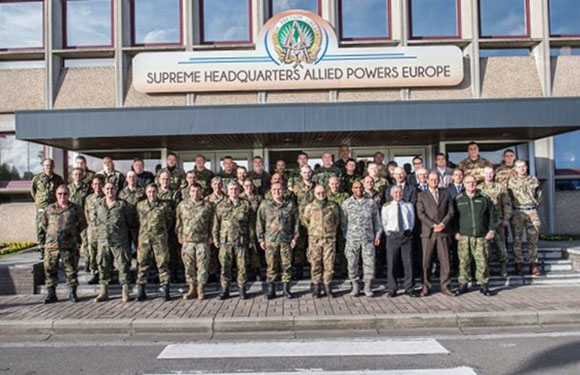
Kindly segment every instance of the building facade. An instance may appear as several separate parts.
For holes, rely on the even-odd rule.
[[[580,124],[580,37],[579,8],[574,0],[369,0],[364,2],[333,0],[0,0],[0,201],[0,214],[14,216],[14,221],[0,229],[8,238],[33,237],[32,207],[25,197],[32,175],[41,171],[40,159],[50,156],[57,162],[57,173],[66,174],[78,153],[88,156],[90,169],[100,169],[99,159],[108,154],[116,159],[116,168],[126,173],[134,156],[142,156],[150,170],[163,163],[168,152],[176,152],[184,169],[191,169],[196,154],[205,154],[209,168],[219,172],[221,157],[230,154],[239,165],[251,166],[251,157],[261,155],[270,167],[280,158],[292,167],[300,150],[308,153],[314,166],[326,149],[336,153],[339,145],[350,144],[353,158],[369,160],[376,150],[385,153],[385,161],[409,162],[412,157],[420,154],[431,168],[436,152],[446,152],[453,164],[465,158],[467,142],[479,141],[483,156],[498,164],[505,149],[514,148],[518,158],[529,160],[532,173],[542,179],[545,199],[542,208],[545,233],[580,233],[577,223],[580,201],[580,160],[577,156]],[[323,88],[154,93],[142,93],[133,86],[134,57],[145,52],[187,52],[203,54],[223,51],[242,55],[259,48],[261,28],[274,16],[289,9],[305,9],[323,18],[335,31],[341,51],[362,48],[457,46],[463,54],[463,79],[459,85],[442,87]],[[14,223],[29,230],[13,231]]]

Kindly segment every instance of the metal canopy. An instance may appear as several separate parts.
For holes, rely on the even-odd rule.
[[[440,141],[522,139],[535,139],[570,131],[580,129],[580,98],[486,99],[439,101],[318,103],[137,108],[30,111],[16,113],[16,138],[72,150],[128,148],[156,148],[167,147],[174,150],[203,149],[234,149],[268,147],[306,147],[331,146],[346,143],[356,146],[430,144]]]

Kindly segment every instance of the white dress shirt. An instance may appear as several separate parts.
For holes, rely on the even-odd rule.
[[[406,230],[412,231],[414,226],[415,220],[415,215],[413,205],[409,203],[402,201],[400,202],[404,228],[398,228],[398,223],[397,216],[398,206],[397,202],[393,201],[388,205],[383,207],[382,210],[382,223],[385,233],[394,232],[402,232]]]

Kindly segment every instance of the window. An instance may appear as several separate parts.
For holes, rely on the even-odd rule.
[[[270,0],[271,15],[275,15],[278,13],[291,9],[301,9],[313,12],[314,13],[320,14],[320,0]]]
[[[410,0],[409,4],[409,8],[411,23],[410,36],[415,39],[432,38],[459,38],[461,33],[460,30],[460,19],[457,14],[460,14],[460,1],[456,0]]]
[[[252,39],[251,36],[251,14],[250,10],[251,0],[222,0],[218,1],[212,0],[201,0],[202,16],[202,25],[201,27],[203,43],[250,43]]]
[[[42,0],[15,1],[0,0],[0,50],[5,49],[39,49],[43,48],[43,17],[44,13]]]
[[[69,171],[75,167],[75,159],[78,155],[82,155],[86,158],[88,169],[97,172],[102,170],[102,157],[109,156],[113,157],[115,169],[126,175],[131,168],[134,157],[138,156],[144,159],[145,165],[145,170],[155,174],[161,165],[161,153],[158,151],[132,152],[100,153],[95,153],[91,155],[68,151],[68,161]]]
[[[580,131],[576,131],[559,135],[554,137],[554,153],[556,173],[558,175],[580,174],[580,152],[577,145],[580,143]]]
[[[45,69],[45,60],[25,60],[23,61],[0,61],[0,70],[7,70],[28,69]]]
[[[113,45],[112,20],[112,0],[66,0],[65,5],[65,47],[104,47]]]
[[[182,0],[132,0],[133,7],[132,40],[133,45],[177,44],[182,44],[181,21]]]
[[[479,0],[479,27],[480,37],[485,38],[490,38],[505,37],[509,38],[518,37],[526,37],[529,35],[528,12],[528,0]]]
[[[340,36],[342,40],[362,40],[385,39],[390,39],[390,0],[377,0],[349,1],[339,0],[339,14]]]
[[[580,24],[578,21],[580,18],[580,5],[577,0],[549,0],[550,30],[550,34],[553,36],[576,36],[580,35]]]
[[[44,150],[44,146],[28,142],[17,140],[14,134],[0,134],[0,181],[19,181],[23,180],[30,181],[35,174],[42,172],[42,162],[45,156]]]
[[[530,56],[530,49],[521,49],[506,48],[502,49],[480,49],[480,57],[504,57],[525,56]]]
[[[551,48],[550,51],[550,55],[553,56],[576,56],[580,55],[580,48],[566,46],[568,47]]]
[[[99,58],[95,59],[64,59],[64,67],[67,68],[93,67],[114,67],[114,61],[111,57],[110,59],[104,58]]]

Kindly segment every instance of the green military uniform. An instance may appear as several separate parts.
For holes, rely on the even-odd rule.
[[[268,172],[264,170],[261,175],[254,171],[250,171],[248,177],[251,178],[256,189],[256,191],[259,195],[264,196],[270,187],[270,182],[271,176]]]
[[[377,177],[374,181],[374,185],[373,190],[378,193],[380,197],[383,197],[386,189],[389,184],[387,179],[383,177]],[[381,204],[377,203],[380,208]]]
[[[184,171],[180,168],[176,167],[172,168],[166,167],[161,169],[157,172],[156,179],[156,183],[158,183],[160,174],[164,172],[169,173],[170,177],[170,189],[175,190],[179,190],[187,185],[185,179],[186,175]]]
[[[478,184],[484,182],[484,167],[493,167],[493,165],[486,159],[480,156],[475,160],[473,160],[469,157],[460,162],[458,166],[459,169],[463,170],[464,176],[465,177],[469,176],[473,176]]]
[[[106,202],[106,199],[100,199],[96,209],[96,216],[98,239],[98,256],[99,278],[101,285],[109,285],[113,271],[113,265],[118,271],[120,285],[128,285],[129,281],[129,274],[131,263],[130,242],[130,230],[136,226],[134,212],[130,204],[123,200],[118,199],[109,207]]]
[[[222,288],[227,289],[231,281],[234,258],[237,265],[238,271],[237,279],[238,287],[244,288],[247,280],[246,271],[246,254],[248,245],[251,239],[255,238],[255,224],[253,220],[251,204],[247,200],[239,199],[234,202],[228,198],[220,202],[216,207],[215,211],[212,235],[214,243],[219,244],[219,259],[221,267],[220,281]]]
[[[45,247],[44,267],[45,271],[45,285],[49,288],[55,288],[58,283],[58,276],[59,258],[61,259],[64,266],[67,283],[70,288],[78,286],[77,271],[81,233],[86,226],[85,217],[81,208],[73,203],[71,203],[65,208],[59,207],[57,203],[53,203],[46,207],[42,214],[41,224],[46,234]]]
[[[91,189],[90,186],[94,177],[95,177],[95,172],[87,169],[88,170],[83,171],[81,183],[89,186],[89,189]],[[73,179],[72,174],[70,174],[68,180],[69,185],[73,183]]]
[[[254,273],[259,275],[259,272],[261,267],[260,254],[257,246],[255,246],[248,250],[247,255],[248,255],[247,262],[248,267],[248,271],[252,271]],[[253,222],[255,222],[258,209],[260,205],[263,200],[263,196],[258,194],[251,195],[251,197],[244,193],[240,194],[240,198],[244,199],[250,202],[252,210]],[[256,238],[252,238],[251,241],[255,244],[257,243]]]
[[[98,233],[97,228],[98,224],[96,214],[97,209],[99,202],[103,199],[103,195],[94,193],[85,198],[84,212],[88,226],[86,230],[87,244],[84,248],[85,252],[84,256],[89,266],[90,273],[94,276],[98,275]]]
[[[120,172],[115,170],[110,173],[108,173],[104,170],[100,170],[102,171],[96,173],[94,177],[99,177],[103,180],[103,184],[110,182],[114,184],[116,186],[118,194],[123,188],[125,184],[125,179],[124,175]]]
[[[507,184],[509,179],[513,177],[517,177],[517,172],[515,169],[515,165],[509,166],[506,165],[505,162],[501,162],[503,163],[498,167],[497,168],[495,172],[495,180],[502,185],[507,188]]]
[[[183,266],[181,258],[179,245],[177,240],[177,236],[175,232],[175,228],[173,226],[169,228],[168,237],[169,261],[169,266],[173,281],[178,278],[179,271],[183,269]],[[182,199],[179,190],[172,188],[170,184],[169,189],[165,190],[159,187],[158,198],[161,201],[166,202],[171,209],[172,216],[175,216],[177,206]],[[175,180],[174,184],[177,184],[178,180]]]
[[[334,166],[326,167],[322,166],[315,171],[312,181],[317,185],[322,185],[328,187],[328,182],[331,177],[337,177],[340,181],[342,177],[342,171],[338,168]]]
[[[346,174],[346,166],[348,159],[348,157],[346,160],[342,159],[338,159],[338,160],[334,162],[333,166],[341,170],[342,175]]]
[[[346,260],[345,252],[346,240],[340,228],[338,228],[337,232],[336,251],[339,269],[342,275],[345,275],[348,271],[347,258]],[[349,194],[345,192],[339,192],[335,193],[329,192],[327,196],[328,199],[336,203],[340,206],[349,198]]]
[[[492,201],[477,190],[474,196],[470,197],[465,193],[460,194],[455,201],[457,210],[456,213],[458,217],[458,233],[462,235],[458,245],[459,269],[459,274],[458,281],[460,285],[465,285],[470,281],[471,258],[474,259],[476,267],[476,280],[481,287],[487,286],[489,280],[488,269],[488,254],[489,244],[485,237],[488,232],[495,230],[498,224],[495,207]]]
[[[73,182],[68,185],[70,194],[69,197],[69,201],[79,206],[83,211],[84,209],[85,199],[89,196],[92,190],[89,184],[83,182],[79,185],[77,185]],[[86,256],[88,249],[88,240],[87,229],[85,228],[81,233],[81,248],[80,253]],[[90,258],[86,257],[87,261]]]
[[[522,253],[522,238],[524,230],[526,231],[528,246],[528,259],[531,264],[537,263],[537,246],[541,222],[537,209],[541,202],[541,195],[542,193],[540,183],[536,177],[528,175],[524,177],[517,176],[509,178],[507,189],[512,202],[513,214],[511,222],[512,226],[514,253],[515,263],[520,264],[523,262]]]
[[[139,222],[139,246],[137,255],[138,265],[138,272],[137,283],[140,285],[146,285],[151,265],[152,255],[154,255],[159,273],[159,278],[161,285],[168,285],[170,281],[169,268],[168,232],[173,226],[173,212],[170,206],[165,202],[158,200],[151,202],[144,200],[137,204],[137,211]]]
[[[314,284],[319,284],[323,282],[326,286],[331,284],[334,274],[335,250],[337,230],[340,224],[340,208],[338,204],[332,201],[326,199],[322,201],[316,200],[307,205],[302,216],[301,220],[308,232],[309,244],[307,254],[308,259],[311,265],[311,279]]]
[[[298,211],[296,203],[292,200],[283,199],[282,203],[278,203],[272,200],[264,200],[260,206],[257,214],[256,233],[259,244],[265,242],[266,246],[267,281],[271,283],[276,281],[279,274],[278,269],[281,265],[281,281],[288,284],[291,280],[292,252],[290,244],[292,240],[296,240],[299,236],[298,223]]]
[[[131,189],[129,186],[125,186],[119,194],[119,198],[129,203],[134,218],[134,222],[137,223],[138,221],[136,209],[137,203],[146,198],[144,188],[138,187]],[[136,250],[138,246],[138,232],[139,228],[136,224],[134,227],[130,228],[130,243],[134,248]]]
[[[298,213],[300,222],[299,227],[299,238],[293,253],[293,263],[299,272],[302,270],[306,262],[306,251],[308,244],[308,234],[306,229],[301,219],[306,206],[315,199],[314,194],[314,183],[307,185],[302,178],[300,180],[294,183],[289,189],[296,197],[296,201],[298,205]],[[303,275],[298,275],[300,279]]]
[[[378,207],[382,207],[382,202],[383,198],[382,198],[381,194],[373,189],[373,191],[369,191],[365,190],[363,193],[364,196],[372,199],[376,203]]]
[[[176,222],[175,231],[182,246],[181,256],[185,267],[186,280],[188,284],[195,284],[196,282],[203,285],[207,284],[209,275],[210,239],[213,221],[214,211],[214,207],[210,202],[202,200],[198,201],[193,201],[190,199],[182,201],[177,207]]]
[[[218,265],[219,251],[213,244],[210,246],[209,265],[209,275],[217,275],[218,271]],[[205,201],[211,203],[215,213],[215,209],[222,200],[227,199],[227,197],[225,194],[215,195],[213,193],[204,198]]]
[[[478,185],[478,189],[491,200],[495,207],[498,221],[498,225],[495,230],[496,231],[494,239],[495,244],[498,251],[498,261],[503,265],[507,264],[508,257],[506,245],[506,229],[503,225],[504,220],[510,220],[512,216],[512,209],[511,200],[505,187],[498,182],[485,183]]]
[[[362,182],[362,177],[356,173],[352,175],[344,174],[343,177],[343,190],[347,192],[350,195],[352,195],[352,187],[354,182],[358,180]]]
[[[64,183],[61,176],[54,174],[48,176],[43,173],[35,175],[32,181],[30,193],[34,201],[36,213],[36,225],[37,241],[42,252],[43,251],[45,242],[46,234],[42,224],[43,217],[45,208],[56,201],[55,193],[57,188]]]
[[[227,185],[232,181],[237,181],[236,169],[235,171],[235,168],[232,172],[228,173],[224,171],[220,172],[216,175],[222,179],[224,193],[225,192],[227,191]]]
[[[215,175],[211,170],[205,168],[201,171],[198,170],[194,168],[194,169],[188,172],[194,172],[195,174],[195,181],[202,186],[204,194],[204,196],[211,194],[211,181]],[[186,195],[189,196],[189,194]]]

